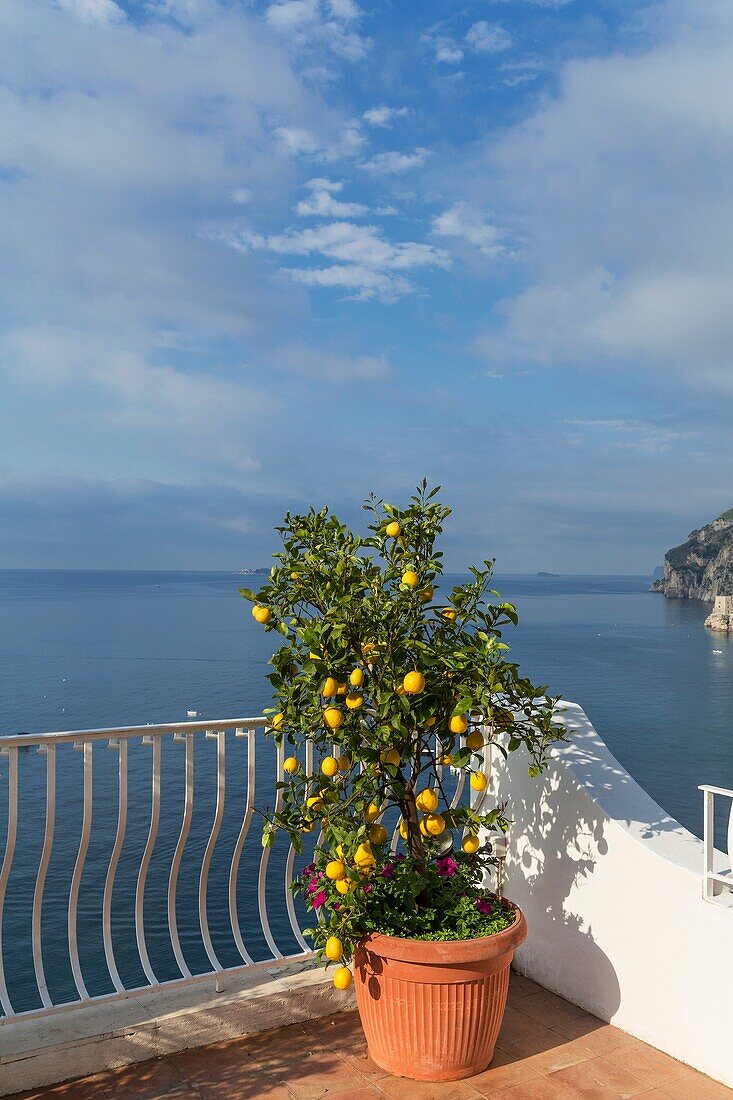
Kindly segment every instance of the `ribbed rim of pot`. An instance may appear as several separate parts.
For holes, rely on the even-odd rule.
[[[382,957],[403,961],[444,964],[469,962],[487,959],[519,946],[527,937],[527,925],[523,914],[519,908],[508,899],[501,899],[504,903],[513,907],[515,911],[515,920],[509,928],[490,936],[468,940],[424,940],[404,938],[373,932],[361,941],[361,945]]]

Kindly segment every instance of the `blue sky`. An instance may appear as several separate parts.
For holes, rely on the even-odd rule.
[[[358,3],[354,0],[4,0],[0,14],[0,566],[230,568],[265,562],[274,545],[271,529],[285,510],[328,503],[347,520],[359,522],[361,501],[370,490],[399,503],[425,475],[456,510],[445,542],[448,567],[496,555],[500,571],[646,572],[660,562],[666,548],[733,503],[729,476],[733,436],[733,5],[695,0],[486,0]]]

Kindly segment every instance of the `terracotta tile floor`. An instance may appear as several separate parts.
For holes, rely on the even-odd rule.
[[[518,975],[513,974],[506,1016],[492,1065],[483,1073],[464,1082],[432,1085],[388,1076],[370,1061],[356,1012],[347,1012],[237,1040],[223,1042],[68,1083],[21,1094],[9,1100],[145,1100],[176,1097],[205,1100],[381,1100],[471,1100],[489,1096],[494,1100],[620,1100],[639,1096],[661,1100],[733,1100],[733,1091],[601,1021]]]

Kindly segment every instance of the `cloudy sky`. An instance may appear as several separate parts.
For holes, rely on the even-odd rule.
[[[329,503],[348,520],[359,520],[361,499],[371,490],[399,503],[423,476],[441,484],[456,513],[445,546],[449,567],[496,555],[500,571],[647,572],[660,562],[666,548],[733,503],[733,7],[729,0],[120,0],[2,0],[0,27],[0,566],[230,568],[266,562],[282,511]]]

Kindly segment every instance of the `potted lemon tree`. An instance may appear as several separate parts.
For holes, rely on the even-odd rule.
[[[532,685],[509,659],[501,631],[518,620],[515,609],[491,589],[492,562],[471,570],[471,580],[444,591],[438,537],[450,512],[424,482],[402,510],[370,497],[368,536],[357,536],[326,509],[286,517],[279,530],[283,544],[267,583],[257,593],[242,588],[257,622],[284,635],[270,677],[278,702],[269,719],[274,736],[285,749],[281,811],[265,816],[263,844],[272,844],[276,830],[285,830],[299,852],[307,835],[317,831],[312,860],[293,884],[317,918],[309,933],[327,965],[335,964],[333,983],[344,990],[355,980],[358,1005],[372,1059],[391,1072],[425,1080],[452,1080],[482,1071],[489,1063],[503,1015],[513,952],[526,935],[525,920],[515,904],[492,893],[487,884],[492,855],[486,832],[507,829],[503,806],[487,804],[488,752],[528,749],[531,773],[541,772],[549,744],[560,735],[545,688]],[[305,743],[312,743],[315,763],[307,770]]]

